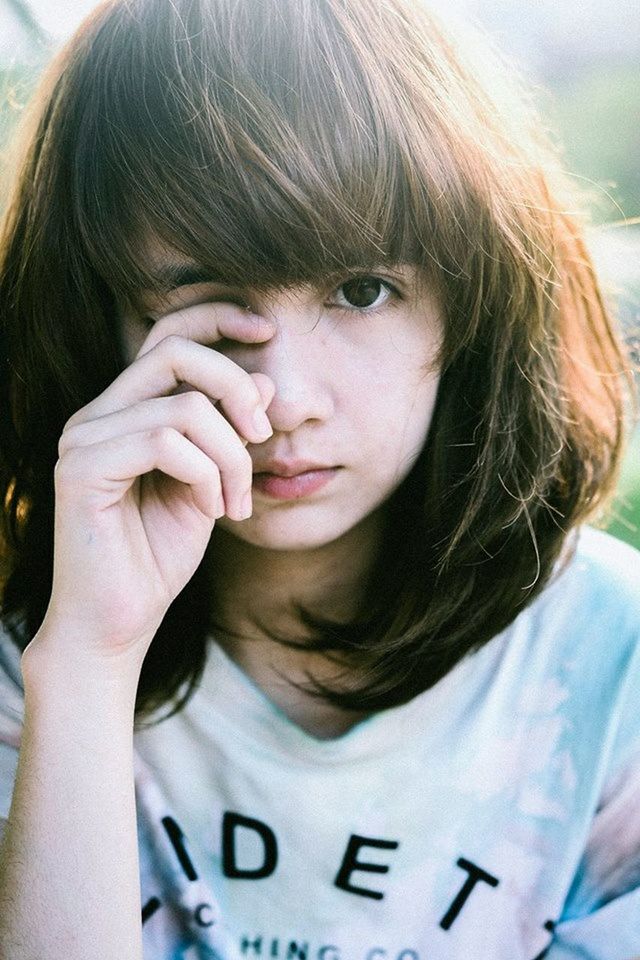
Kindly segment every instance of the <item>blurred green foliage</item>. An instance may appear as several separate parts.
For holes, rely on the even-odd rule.
[[[640,430],[636,432],[627,454],[612,513],[612,517],[607,529],[615,536],[630,543],[640,549]]]
[[[572,172],[597,183],[602,192],[601,201],[593,212],[594,223],[640,216],[640,69],[640,63],[634,61],[617,64],[608,61],[594,63],[578,75],[546,84],[549,94],[544,103],[545,111],[552,124],[559,132],[565,147],[566,164]]]

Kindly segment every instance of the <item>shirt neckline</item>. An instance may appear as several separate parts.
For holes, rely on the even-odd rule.
[[[401,705],[383,709],[358,721],[343,733],[331,738],[318,738],[297,724],[245,673],[211,635],[208,639],[207,662],[199,685],[196,708],[203,711],[203,720],[213,709],[222,723],[233,729],[234,735],[253,742],[261,750],[285,759],[289,763],[349,763],[358,758],[376,758],[394,744],[409,744],[413,735],[424,738],[425,710],[441,723],[443,713],[451,702],[453,688],[462,684],[471,666],[471,655],[465,658],[431,688]],[[419,713],[421,718],[418,731],[415,719]]]
[[[436,747],[445,727],[455,725],[489,695],[488,687],[498,674],[501,660],[519,636],[522,642],[526,642],[531,621],[539,615],[541,607],[554,600],[557,590],[562,590],[570,568],[574,568],[581,541],[580,537],[575,554],[566,566],[559,557],[549,583],[533,603],[526,606],[505,629],[477,649],[470,651],[443,677],[434,685],[403,704],[381,710],[359,721],[344,733],[332,738],[319,739],[298,725],[245,673],[216,641],[212,633],[207,639],[207,658],[197,689],[185,708],[204,731],[211,726],[213,714],[229,736],[241,742],[256,754],[267,754],[290,765],[349,764],[355,760],[380,757],[392,747],[410,752],[418,739],[425,749]],[[596,546],[602,547],[597,531],[588,531],[596,540]],[[575,532],[576,540],[583,528]]]

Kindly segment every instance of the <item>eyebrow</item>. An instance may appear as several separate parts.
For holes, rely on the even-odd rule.
[[[155,283],[162,289],[170,291],[183,287],[201,284],[216,284],[230,286],[228,278],[203,265],[196,263],[168,262],[152,267],[151,274]],[[404,272],[393,270],[381,263],[381,264],[344,268],[329,272],[326,277],[326,282],[334,282],[350,274],[354,274],[381,271],[394,273],[399,280],[406,279]]]
[[[182,263],[166,263],[152,269],[151,274],[155,282],[163,289],[171,290],[184,286],[188,286],[205,283],[212,283],[225,284],[227,279],[220,275],[216,275],[213,271],[198,264]]]

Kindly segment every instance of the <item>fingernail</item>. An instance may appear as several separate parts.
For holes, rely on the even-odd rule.
[[[259,434],[265,438],[265,439],[273,434],[273,430],[265,413],[259,406],[254,413],[253,419],[254,425]]]
[[[217,519],[224,515],[225,511],[225,507],[224,498],[221,493],[218,500],[217,512],[214,519]]]

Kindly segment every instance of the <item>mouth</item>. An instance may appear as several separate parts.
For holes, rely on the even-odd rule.
[[[315,468],[299,472],[292,475],[285,475],[269,472],[259,472],[254,474],[253,485],[254,492],[259,492],[271,498],[282,500],[297,500],[309,496],[329,484],[342,467],[331,467],[329,468]]]

